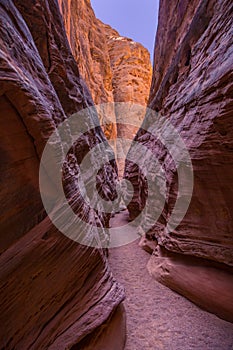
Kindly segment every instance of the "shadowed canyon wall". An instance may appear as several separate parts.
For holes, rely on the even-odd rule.
[[[43,1],[23,1],[0,0],[0,21],[1,69],[0,73],[1,131],[1,250],[0,262],[1,266],[0,335],[0,347],[6,349],[99,349],[110,348],[111,338],[115,337],[114,349],[123,349],[125,334],[124,310],[121,303],[124,298],[124,289],[113,278],[103,250],[78,244],[61,234],[46,215],[40,196],[39,187],[39,165],[44,147],[53,131],[68,117],[74,113],[93,104],[91,96],[84,82],[80,76],[77,64],[71,53],[57,2],[53,0]],[[75,184],[74,177],[80,175],[79,164],[80,158],[94,146],[101,148],[100,143],[106,140],[101,128],[97,125],[93,131],[79,138],[66,159],[63,170],[63,184],[65,193],[74,211],[83,217],[89,225],[85,233],[91,240],[97,227],[101,228],[108,226],[109,215],[94,212],[85,206],[79,189]],[[102,191],[108,197],[115,198],[116,161],[109,161],[106,155],[106,165],[101,172],[103,187]],[[47,173],[48,190],[46,194],[49,199],[56,199],[57,191],[51,175]],[[63,153],[65,148],[60,137],[57,146],[57,153]],[[86,123],[92,127],[94,117],[90,112],[86,117]],[[91,171],[95,160],[91,158],[88,171]],[[54,169],[59,171],[59,164],[54,163]],[[68,228],[72,223],[67,220],[64,224]]]
[[[169,232],[166,227],[173,210],[176,199],[180,197],[178,186],[177,171],[167,149],[150,133],[139,129],[134,141],[148,147],[163,167],[168,191],[163,211],[157,222],[146,234],[146,239],[154,241],[157,245],[148,264],[149,272],[159,281],[182,294],[206,309],[228,320],[233,321],[233,278],[232,274],[233,258],[233,191],[232,187],[233,169],[233,127],[232,118],[233,96],[232,69],[233,19],[232,15],[233,5],[229,0],[197,0],[192,2],[184,0],[176,2],[161,0],[160,4],[159,21],[155,48],[152,84],[148,107],[157,112],[174,126],[182,137],[190,153],[193,168],[194,184],[192,199],[188,210],[178,227]],[[143,210],[147,196],[147,189],[139,169],[134,164],[127,162],[124,176],[134,184],[134,196],[128,207],[132,220]],[[154,211],[159,206],[163,193],[159,178],[155,179],[156,188],[154,194]],[[185,176],[185,164],[183,164],[183,176],[182,180],[184,187],[191,186]],[[144,124],[152,122],[148,115]],[[148,164],[149,155],[144,159],[144,164]],[[152,161],[147,170],[152,169]],[[134,154],[136,162],[138,156]],[[132,147],[130,152],[134,152]]]

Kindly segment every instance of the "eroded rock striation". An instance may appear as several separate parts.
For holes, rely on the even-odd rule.
[[[1,328],[0,347],[6,349],[77,349],[104,349],[117,331],[118,333],[115,349],[123,348],[125,333],[124,311],[121,304],[124,297],[124,289],[113,279],[103,250],[79,244],[66,237],[52,224],[45,211],[41,199],[39,188],[39,166],[44,147],[53,131],[64,121],[73,114],[93,104],[92,98],[83,80],[80,76],[77,64],[71,53],[57,1],[21,1],[1,0],[0,5],[0,21],[1,69],[0,73],[1,131],[1,254],[0,258],[1,292]],[[63,170],[63,185],[66,196],[74,211],[87,222],[85,234],[92,242],[96,233],[96,227],[102,228],[108,226],[109,217],[85,206],[74,177],[80,176],[80,163],[85,155],[93,147],[101,148],[101,143],[106,140],[100,126],[96,124],[96,117],[90,113],[86,116],[86,124],[95,127],[92,131],[84,134],[77,140],[67,156]],[[106,163],[100,173],[103,196],[113,199],[116,195],[115,190],[116,169],[115,160],[109,161],[107,155],[113,151],[106,149]],[[47,173],[47,199],[59,203],[57,187],[53,180],[53,173]],[[62,139],[59,133],[56,150],[57,154],[64,154],[66,147],[65,143],[71,136],[71,130],[67,128],[66,140]],[[61,165],[51,158],[52,169],[58,172]],[[91,172],[96,160],[92,156],[87,173]],[[68,228],[72,226],[72,222],[66,220],[63,224]],[[58,208],[62,210],[62,203]]]
[[[154,239],[158,242],[148,266],[150,273],[158,280],[189,298],[201,306],[225,319],[233,321],[233,278],[232,274],[233,258],[233,221],[232,216],[233,208],[232,199],[233,153],[232,92],[233,86],[232,81],[232,38],[233,22],[232,13],[233,5],[227,0],[194,1],[190,2],[184,0],[172,3],[165,0],[160,2],[159,22],[154,55],[154,64],[151,90],[148,107],[160,113],[161,118],[154,121],[149,114],[145,117],[144,125],[154,125],[162,119],[174,126],[182,137],[190,154],[193,168],[194,186],[190,206],[181,223],[170,232],[167,227],[177,199],[183,199],[183,204],[187,200],[186,193],[192,184],[186,176],[188,164],[184,162],[177,167],[172,159],[168,146],[169,142],[165,145],[149,132],[140,129],[134,141],[147,147],[159,161],[164,170],[167,192],[165,194],[161,178],[154,178],[154,211],[158,210],[161,200],[165,200],[164,208],[158,220],[147,233],[146,237]],[[124,176],[134,184],[134,196],[128,207],[132,220],[145,208],[148,193],[145,179],[139,167],[135,164],[128,162]],[[150,173],[153,167],[153,161],[150,162],[150,151],[141,164]],[[181,194],[178,187],[178,167],[182,172],[182,184],[185,191]],[[137,163],[137,154],[132,146],[131,150]],[[148,214],[148,222],[150,219],[149,212],[145,212],[144,219]]]

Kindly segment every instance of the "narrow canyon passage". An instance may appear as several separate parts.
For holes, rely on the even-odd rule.
[[[0,350],[233,350],[233,117],[233,70],[233,2],[228,0],[152,0],[153,16],[159,16],[152,57],[146,47],[97,18],[92,6],[93,0],[0,0],[0,168]],[[126,26],[134,19],[132,10],[138,7],[139,17],[135,27],[141,32],[144,23],[149,30],[149,19],[143,20],[146,5],[134,0],[130,6]],[[138,246],[139,233],[147,232],[148,246],[153,245],[152,257]],[[118,17],[122,23],[127,5],[124,0]],[[126,209],[110,220],[112,213],[121,209],[123,204]],[[109,260],[105,251],[109,247]],[[157,14],[156,3],[160,2]]]
[[[147,271],[146,266],[150,256],[138,246],[138,240],[132,243],[118,248],[110,249],[109,260],[114,277],[122,283],[126,290],[126,297],[125,304],[127,319],[127,337],[126,350],[155,350],[159,349],[170,350],[233,350],[233,324],[227,322],[201,309],[183,297],[157,282],[151,277]],[[127,224],[127,212],[124,211],[114,217],[111,221],[112,226],[122,226]]]

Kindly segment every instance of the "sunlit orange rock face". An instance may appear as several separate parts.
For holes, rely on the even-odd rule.
[[[154,57],[153,77],[148,107],[158,112],[178,130],[190,152],[194,173],[194,186],[192,198],[188,211],[177,228],[168,234],[166,226],[174,207],[178,194],[177,172],[167,150],[154,137],[140,130],[134,140],[150,148],[163,167],[168,191],[163,212],[159,219],[147,235],[148,239],[152,238],[158,241],[158,245],[153,254],[148,266],[150,272],[158,280],[189,298],[208,310],[228,320],[233,321],[233,280],[232,276],[233,256],[233,223],[232,219],[233,205],[233,191],[232,187],[233,169],[233,134],[232,109],[233,103],[232,56],[232,30],[233,26],[232,5],[228,0],[190,1],[183,0],[178,2],[163,0],[160,3],[159,22]],[[134,184],[135,196],[128,207],[132,220],[141,212],[146,200],[145,182],[141,178],[139,169],[129,162],[126,166],[125,177]],[[156,179],[157,186],[154,195],[154,205],[156,211],[160,196],[163,191]],[[189,181],[185,184],[185,175],[182,184],[189,187]],[[144,164],[148,164],[147,158]]]
[[[152,71],[149,52],[140,44],[128,38],[120,36],[118,32],[107,25],[102,24],[107,38],[107,43],[111,66],[113,74],[112,80],[114,101],[117,102],[131,102],[142,105],[142,106],[147,105],[151,82]]]
[[[111,338],[117,330],[116,349],[123,349],[125,335],[124,324],[124,311],[121,305],[124,295],[123,287],[114,280],[108,266],[106,255],[102,249],[92,248],[76,243],[63,235],[50,221],[43,207],[39,189],[39,166],[42,153],[46,143],[51,134],[67,117],[93,104],[90,92],[80,75],[76,62],[71,53],[57,2],[53,0],[43,1],[1,1],[0,12],[0,43],[1,69],[0,73],[1,157],[1,188],[0,283],[1,287],[0,302],[0,349],[99,349],[110,348]],[[67,159],[66,170],[63,174],[64,189],[68,200],[72,202],[74,211],[78,210],[80,215],[90,224],[85,233],[91,240],[98,224],[99,230],[108,224],[109,216],[94,213],[82,204],[80,190],[76,187],[71,163]],[[98,149],[100,142],[107,141],[99,125],[91,132],[78,140],[73,151],[73,165],[79,175],[78,157],[89,150],[90,145],[95,145]],[[106,168],[102,170],[103,190],[110,196],[114,196],[116,170],[115,161],[108,162],[106,157]],[[52,177],[48,178],[48,198],[56,197],[57,189]],[[64,145],[61,139],[57,144],[57,153],[64,153]],[[92,125],[92,115],[88,115],[85,123]],[[88,171],[92,170],[94,159],[91,158]],[[63,224],[67,227],[72,224],[67,219]]]
[[[67,34],[73,54],[78,64],[80,72],[90,89],[95,104],[111,102],[123,102],[145,106],[147,105],[151,81],[152,71],[149,52],[142,45],[122,36],[116,31],[96,18],[89,0],[76,1],[66,0],[59,0],[60,9],[63,16]],[[136,132],[137,128],[130,128],[124,125],[128,122],[126,114],[122,119],[122,114],[113,106],[109,106],[105,113],[99,115],[100,121],[104,125],[103,128],[108,139],[114,140],[118,137],[126,136],[132,139]],[[141,121],[135,113],[135,123],[139,126]],[[121,165],[119,171],[123,173],[123,165]]]

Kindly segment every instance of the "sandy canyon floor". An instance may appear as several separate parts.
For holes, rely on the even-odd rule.
[[[109,259],[112,271],[117,280],[123,284],[126,290],[126,296],[125,305],[127,316],[127,339],[126,350],[155,350],[159,349],[170,350],[233,350],[233,324],[227,322],[201,309],[183,297],[155,281],[147,272],[146,265],[149,259],[150,255],[143,250],[138,245],[138,240],[127,245],[117,248],[110,249]],[[127,212],[124,211],[114,217],[111,221],[112,226],[121,226],[127,224]]]

